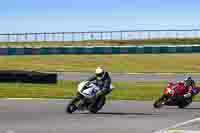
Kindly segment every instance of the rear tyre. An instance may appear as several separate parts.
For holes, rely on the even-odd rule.
[[[89,108],[89,111],[94,114],[98,112],[98,111],[102,109],[105,104],[106,100],[105,96],[100,96],[102,97],[97,98],[96,103]]]
[[[184,101],[179,104],[178,106],[181,110],[182,109],[186,107],[191,103],[192,103],[192,98],[187,98],[189,99],[184,99]]]

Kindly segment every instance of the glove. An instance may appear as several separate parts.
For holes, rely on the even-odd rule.
[[[96,97],[100,96],[102,93],[102,91],[98,91],[96,94]]]

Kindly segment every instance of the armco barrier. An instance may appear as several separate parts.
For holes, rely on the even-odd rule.
[[[29,71],[17,71],[9,70],[5,71],[1,70],[0,73],[0,82],[13,82],[30,83],[40,83],[44,84],[49,83],[47,84],[52,83],[57,83],[57,74],[51,73],[44,73]]]
[[[4,47],[0,47],[0,55],[39,55],[58,54],[148,54],[153,53],[157,54],[166,53],[199,53],[200,51],[200,44],[198,45],[164,45],[158,46],[160,45],[156,45],[148,46],[150,45],[143,46],[139,45],[121,46],[71,46],[53,47]]]

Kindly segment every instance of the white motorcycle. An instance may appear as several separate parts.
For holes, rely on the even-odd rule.
[[[75,97],[71,100],[67,106],[66,111],[68,113],[72,113],[76,111],[77,110],[81,111],[88,110],[92,113],[97,113],[104,105],[106,101],[106,97],[105,96],[101,96],[94,100],[95,99],[93,99],[98,91],[100,91],[100,88],[93,83],[92,82],[84,81],[78,84],[77,94],[76,97]],[[111,85],[110,89],[113,89],[113,86]]]

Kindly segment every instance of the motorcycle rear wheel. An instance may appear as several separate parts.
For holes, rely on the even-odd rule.
[[[186,107],[191,103],[192,103],[192,98],[188,98],[190,99],[184,99],[184,101],[179,104],[178,106],[181,110],[182,109]]]
[[[101,96],[103,97],[99,97],[96,101],[96,103],[89,108],[89,111],[94,114],[98,112],[98,111],[102,109],[105,104],[106,100],[105,96]]]

